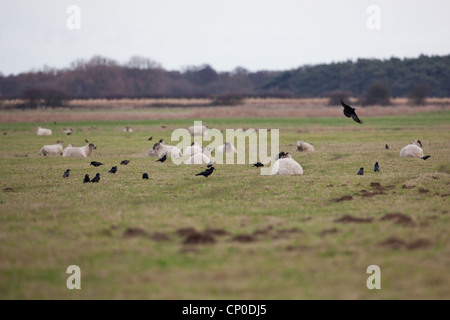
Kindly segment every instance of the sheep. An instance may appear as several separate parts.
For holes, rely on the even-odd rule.
[[[189,131],[191,135],[196,136],[204,136],[202,135],[206,132],[207,128],[206,126],[190,126],[189,128],[188,126],[188,131]]]
[[[314,148],[311,144],[301,141],[297,141],[297,151],[304,152],[314,152]]]
[[[126,126],[123,130],[123,132],[133,132],[133,130],[128,126]]]
[[[67,128],[63,128],[63,133],[67,134],[68,135],[72,134],[73,133],[73,129],[71,128],[65,129]]]
[[[225,144],[218,147],[217,152],[220,153],[227,153],[232,152],[237,153],[237,151],[234,147],[230,142],[225,142]]]
[[[158,142],[153,146],[153,150],[155,150],[158,157],[158,158],[162,158],[165,154],[168,157],[181,157],[182,153],[180,149],[174,146],[171,146],[164,143],[160,143]]]
[[[37,135],[44,136],[50,136],[52,135],[52,131],[51,129],[47,129],[40,127],[38,127],[37,134]]]
[[[91,156],[93,150],[97,148],[93,143],[90,143],[85,146],[81,147],[74,147],[66,148],[63,153],[63,157],[86,157]]]
[[[190,165],[195,164],[199,164],[206,165],[211,161],[209,157],[203,153],[196,153],[188,159],[185,163],[185,164]]]
[[[414,140],[413,143],[406,146],[401,149],[400,153],[400,157],[416,157],[421,158],[423,157],[423,153],[421,141],[419,140]]]
[[[289,152],[287,153],[286,153],[276,161],[272,168],[272,175],[303,175],[303,169],[300,164],[295,161],[292,157],[290,152]]]
[[[198,144],[199,143],[194,142],[190,145],[192,146],[187,147],[184,152],[183,155],[191,155],[191,156],[198,153],[202,153],[203,151],[202,147]]]
[[[67,153],[67,150],[73,147],[73,145],[71,144],[69,144],[65,147],[67,148],[64,148],[62,156],[65,157]]]
[[[157,156],[157,154],[156,150],[153,149],[153,147],[151,148],[147,151],[147,155],[148,157]]]
[[[39,154],[41,154],[45,156],[48,154],[58,154],[62,155],[63,153],[63,141],[59,141],[58,139],[57,144],[51,145],[44,145],[40,150]]]

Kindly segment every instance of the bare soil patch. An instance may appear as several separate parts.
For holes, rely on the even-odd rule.
[[[164,242],[165,241],[169,241],[172,239],[167,234],[160,232],[154,232],[150,237],[152,240]]]
[[[338,219],[335,219],[334,222],[341,223],[368,223],[372,222],[373,218],[362,218],[354,217],[350,215],[346,215]]]
[[[323,236],[331,234],[335,234],[339,232],[340,231],[336,228],[333,228],[329,229],[325,229],[320,232],[320,236]]]
[[[183,242],[183,244],[191,244],[195,245],[210,244],[214,244],[216,241],[213,235],[208,233],[200,232],[195,232],[187,235]]]
[[[409,225],[413,224],[413,220],[409,217],[401,213],[389,213],[387,214],[386,214],[379,219],[382,221],[391,221],[395,223],[395,224],[404,225]]]
[[[125,238],[131,238],[135,237],[148,236],[148,233],[144,230],[140,228],[135,227],[131,227],[127,229],[126,229],[122,236]]]
[[[241,234],[242,235],[237,235],[232,238],[231,240],[237,242],[248,243],[256,241],[256,239],[253,235],[249,235]]]
[[[333,199],[331,200],[335,202],[340,202],[344,201],[353,200],[353,197],[350,195],[346,195],[339,198]]]

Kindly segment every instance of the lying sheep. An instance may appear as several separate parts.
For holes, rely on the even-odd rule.
[[[71,144],[69,144],[65,147],[67,148],[64,148],[62,156],[65,157],[67,154],[67,150],[73,147],[73,145]]]
[[[188,131],[189,131],[191,135],[196,136],[204,136],[202,135],[206,132],[207,128],[206,126],[190,126],[189,128],[188,126]]]
[[[39,154],[41,154],[45,156],[48,154],[58,154],[62,155],[63,153],[63,141],[57,141],[57,144],[51,145],[44,145],[40,150]]]
[[[283,153],[283,154],[275,163],[272,168],[272,175],[301,175],[303,174],[303,170],[299,163],[296,162],[292,157],[290,152],[286,153]]]
[[[314,152],[314,148],[311,144],[301,141],[297,141],[297,151],[304,152]]]
[[[97,148],[93,143],[90,143],[85,146],[81,147],[70,147],[65,149],[63,153],[63,157],[88,157],[92,155],[93,150]]]
[[[151,148],[147,151],[147,155],[148,157],[157,156],[157,154],[156,150],[153,149],[153,147]]]
[[[182,153],[180,149],[174,146],[171,146],[164,143],[159,143],[159,142],[154,145],[152,149],[156,152],[156,155],[160,158],[161,158],[165,155],[168,157],[181,157]]]
[[[44,136],[50,136],[52,135],[52,131],[51,129],[47,129],[40,127],[38,127],[37,134],[37,135]]]
[[[188,159],[185,163],[188,165],[197,164],[206,165],[211,161],[209,157],[203,153],[196,153]]]
[[[421,141],[419,140],[414,140],[413,143],[406,146],[401,149],[400,154],[401,157],[417,157],[421,158],[423,157],[423,153]]]
[[[192,146],[187,147],[184,152],[183,155],[191,155],[191,156],[198,153],[202,153],[203,151],[202,147],[198,144],[199,143],[194,142],[190,145]]]
[[[225,144],[218,147],[217,150],[218,153],[228,153],[232,152],[237,153],[237,151],[234,147],[230,142],[225,142]]]

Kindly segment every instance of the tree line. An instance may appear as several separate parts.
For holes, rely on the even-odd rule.
[[[330,97],[330,104],[344,97],[358,97],[361,102],[369,105],[375,103],[388,104],[390,97],[410,97],[415,104],[423,103],[425,97],[450,97],[450,55],[440,56],[430,56],[422,55],[417,58],[364,59],[326,64],[308,65],[285,71],[259,71],[251,72],[240,66],[229,72],[218,72],[209,65],[189,66],[180,71],[166,70],[158,63],[150,59],[142,57],[132,57],[128,62],[121,64],[114,60],[105,57],[95,56],[88,60],[76,60],[67,68],[58,70],[46,67],[41,70],[6,76],[0,73],[0,99],[18,98],[27,99],[29,108],[43,104],[50,107],[61,105],[66,99],[173,97],[217,97],[233,97],[233,102],[238,97],[284,97],[288,98],[315,97]]]

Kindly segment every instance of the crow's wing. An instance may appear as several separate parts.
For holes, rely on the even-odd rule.
[[[351,115],[352,119],[356,122],[361,124],[363,123],[358,117],[356,114],[356,113],[353,112]]]

